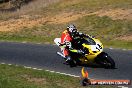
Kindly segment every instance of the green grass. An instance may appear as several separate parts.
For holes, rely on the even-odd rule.
[[[132,24],[131,26],[132,21],[122,20],[113,20],[110,18],[106,16],[102,17],[100,17],[92,15],[93,16],[86,16],[80,19],[79,19],[75,22],[79,27],[80,29],[91,34],[95,34],[93,35],[98,36],[104,37],[107,36],[107,38],[113,38],[125,35],[132,34]]]
[[[6,65],[0,65],[0,88],[83,88],[80,84],[80,78],[76,78],[68,76],[62,75],[60,74],[47,72],[43,70],[42,71],[30,69],[27,69],[21,66],[17,66],[17,67],[13,65],[10,66]],[[103,86],[105,87],[99,86],[91,86],[89,87],[85,87],[88,88],[113,88],[109,86]]]
[[[53,15],[56,14],[61,14],[61,12],[77,12],[77,13],[82,11],[91,12],[97,11],[101,9],[109,9],[120,8],[129,9],[127,8],[132,8],[132,1],[130,0],[116,0],[118,1],[112,0],[78,0],[80,1],[72,0],[73,1],[69,0],[63,0],[59,2],[58,3],[52,4],[48,6],[45,8],[43,8],[43,12],[44,11],[46,10],[48,14],[49,14],[49,13]]]
[[[132,35],[132,21],[122,20],[113,20],[110,18],[106,16],[102,17],[98,17],[98,16],[93,15],[91,16],[86,16],[77,20],[71,23],[75,23],[80,31],[87,34],[92,35],[98,38],[103,42],[104,46],[109,47],[126,48],[132,49],[132,42],[130,41],[122,41],[118,40],[118,37],[126,35]],[[0,40],[9,41],[17,41],[22,42],[24,41],[36,43],[53,43],[54,38],[59,37],[61,36],[62,30],[63,32],[66,26],[65,24],[43,24],[43,26],[33,26],[35,27],[28,29],[30,28],[25,28],[20,31],[10,32],[0,32]]]
[[[102,17],[99,17],[94,15],[92,16],[86,16],[82,18],[81,18],[74,22],[74,23],[78,25],[80,30],[91,35],[93,35],[102,40],[104,44],[104,46],[109,46],[126,48],[131,48],[132,50],[132,41],[128,41],[122,40],[122,41],[118,39],[118,37],[126,35],[132,35],[132,21],[122,20],[113,20],[110,18],[106,16]]]
[[[132,35],[132,21],[130,20],[113,20],[107,16],[101,17],[94,15],[90,15],[92,16],[85,16],[69,23],[73,23],[77,26],[80,31],[87,34],[96,36],[98,38],[103,42],[104,46],[110,47],[110,46],[114,47],[123,48],[128,48],[132,49],[132,43],[129,39],[129,41],[122,40],[122,41],[117,38],[125,35],[128,36],[128,35]],[[111,9],[121,8],[124,9],[131,9],[132,7],[132,0],[88,0],[66,0],[62,0],[58,2],[58,0],[56,3],[48,4],[45,6],[38,6],[35,4],[37,6],[36,9],[31,10],[31,8],[28,12],[28,6],[23,8],[26,8],[27,10],[22,9],[21,11],[17,12],[8,13],[3,13],[0,15],[0,19],[4,19],[8,20],[9,18],[12,19],[18,19],[22,12],[23,10],[23,14],[34,15],[34,14],[39,15],[41,15],[40,14],[45,16],[50,15],[52,16],[60,14],[64,12],[73,12],[77,13],[82,12],[94,12],[96,11],[106,9],[104,10]],[[41,43],[53,43],[54,38],[59,37],[60,37],[61,33],[66,27],[68,23],[56,24],[50,23],[50,24],[47,22],[41,26],[37,26],[37,25],[31,28],[26,28],[26,27],[19,31],[9,32],[0,32],[0,40],[7,41],[15,41],[22,42],[24,41],[36,43],[40,42]],[[30,5],[34,6],[33,4]],[[41,1],[42,0],[38,1],[41,2]]]
[[[118,48],[132,49],[132,41],[127,41],[113,40],[108,41],[110,40],[106,41],[103,41],[105,47]]]
[[[63,28],[61,31],[61,26],[50,25],[46,24],[48,25],[44,25],[40,27],[34,27],[30,29],[26,28],[22,29],[21,31],[9,32],[0,32],[0,40],[7,41],[16,41],[20,42],[24,41],[36,43],[38,42],[43,43],[48,42],[46,43],[50,42],[48,43],[53,43],[54,38],[56,37],[60,37],[61,33],[63,30]]]
[[[57,14],[61,14],[63,12],[73,12],[78,13],[83,11],[88,12],[93,12],[103,9],[114,9],[116,8],[129,9],[127,8],[131,9],[132,7],[132,1],[130,0],[115,0],[117,1],[113,0],[77,0],[79,1],[75,0],[59,0],[61,1],[57,0],[51,1],[49,2],[48,0],[42,1],[44,0],[38,0],[39,3],[34,3],[34,2],[28,6],[24,6],[20,11],[16,12],[3,12],[1,13],[0,11],[0,20],[8,20],[8,19],[16,17],[19,18],[20,15],[21,17],[21,14],[36,15],[43,15],[48,16],[46,15],[50,16],[49,15],[53,16]],[[1,9],[3,5],[0,5]],[[43,4],[47,4],[46,6]],[[35,5],[35,9],[34,7]]]
[[[0,70],[1,68],[0,75],[0,88],[66,88],[72,86],[74,87],[80,84],[76,84],[79,83],[79,78],[75,78],[58,74],[48,72],[44,71],[39,71],[30,69],[26,69],[20,66],[19,67],[11,66],[4,65],[0,65]],[[76,85],[74,85],[70,82],[72,82]],[[67,85],[68,84],[70,85]]]

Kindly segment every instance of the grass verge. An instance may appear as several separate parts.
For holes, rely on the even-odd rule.
[[[24,42],[22,41],[37,43],[53,43],[54,38],[59,37],[60,37],[61,33],[66,27],[68,23],[73,23],[77,25],[78,29],[82,32],[86,33],[90,35],[93,35],[100,39],[103,42],[104,46],[111,47],[123,48],[127,48],[132,49],[132,39],[120,40],[119,37],[130,36],[132,35],[132,20],[111,20],[113,19],[107,16],[100,17],[96,15],[86,16],[87,15],[79,17],[77,20],[61,23],[58,23],[46,21],[46,23],[41,23],[42,26],[37,26],[37,25],[31,28],[26,27],[27,25],[26,26],[25,24],[25,28],[18,29],[18,31],[6,32],[0,32],[0,40],[7,41]],[[20,11],[16,12],[2,12],[2,14],[0,14],[0,19],[10,20],[8,19],[20,19],[18,18],[22,16],[20,15],[32,15],[30,16],[37,15],[42,15],[46,17],[48,16],[52,18],[52,17],[55,18],[55,16],[60,14],[67,13],[73,13],[71,16],[78,13],[85,12],[85,13],[94,12],[101,10],[105,10],[106,11],[110,9],[131,9],[132,7],[132,1],[130,0],[117,0],[119,1],[111,0],[71,0],[56,0],[53,2],[49,2],[48,0],[42,1],[43,0],[38,0],[38,3],[37,1],[32,3],[28,5],[23,7]],[[32,8],[28,8],[30,7],[34,7],[34,5],[38,7]],[[37,18],[36,19],[33,17],[35,21]]]
[[[121,40],[117,39],[121,36],[130,35],[132,35],[132,21],[122,20],[113,20],[110,18],[106,16],[102,17],[99,17],[95,15],[91,15],[93,16],[85,16],[75,21],[71,22],[77,25],[79,30],[80,31],[87,34],[96,36],[98,38],[103,42],[104,46],[110,47],[125,48],[132,49],[132,41],[130,40]],[[25,42],[40,43],[45,43],[52,44],[54,39],[54,38],[62,36],[61,35],[62,31],[64,31],[64,30],[67,25],[65,24],[50,24],[46,23],[48,24],[44,24],[41,26],[35,26],[31,28],[24,28],[19,31],[5,32],[0,32],[0,40],[9,41],[17,41],[22,42],[27,41]]]
[[[17,66],[17,67],[14,65],[9,66],[4,64],[5,65],[1,64],[0,67],[0,88],[83,88],[80,84],[80,79],[78,78],[76,78],[68,76],[62,75],[60,74],[47,72],[43,70],[42,71],[30,69],[27,69],[21,66]],[[90,87],[85,87],[88,88],[113,88],[109,86],[88,86]]]

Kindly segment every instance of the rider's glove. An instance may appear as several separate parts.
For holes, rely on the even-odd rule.
[[[85,54],[84,51],[80,50],[78,50],[77,53],[81,54]]]
[[[87,37],[87,35],[79,32],[79,36],[82,37]]]

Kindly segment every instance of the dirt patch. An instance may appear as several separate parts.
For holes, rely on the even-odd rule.
[[[58,23],[59,24],[64,23],[68,23],[68,22],[76,20],[84,16],[92,15],[96,15],[102,17],[103,16],[107,16],[114,20],[121,19],[121,20],[125,19],[128,20],[132,20],[132,9],[110,9],[108,10],[101,10],[91,13],[84,12],[76,13],[71,13],[73,12],[67,13],[63,13],[59,15],[54,16],[56,17],[51,18],[52,23]]]
[[[58,24],[67,23],[73,21],[74,21],[86,15],[84,12],[78,13],[74,14],[76,13],[69,12],[71,13],[63,13],[59,15],[57,15],[50,19],[51,22],[49,23]]]
[[[39,84],[46,84],[46,80],[43,78],[28,78],[29,83],[30,82],[33,82]]]
[[[84,0],[63,0],[63,4],[62,2],[59,6],[61,7],[68,6],[75,5],[82,2],[83,1],[84,3]],[[85,1],[86,1],[87,0],[85,0]]]
[[[46,22],[47,20],[46,19],[48,18],[44,17],[46,18],[41,17],[43,18],[36,18],[32,17],[32,19],[30,16],[26,15],[25,16],[21,16],[21,18],[19,19],[13,19],[6,21],[0,22],[0,31],[15,31],[21,29],[25,27],[30,28],[36,25],[38,25],[38,26]]]
[[[32,82],[39,85],[40,84],[46,84],[46,79],[44,78],[39,78],[31,77],[27,75],[23,75],[22,77],[26,79],[28,82]]]
[[[118,40],[131,41],[132,41],[132,35],[128,35],[126,36],[122,36],[117,38]]]
[[[73,13],[62,13],[62,14],[54,16],[55,17],[45,17],[37,15],[33,16],[25,15],[21,16],[20,19],[13,19],[6,21],[0,22],[0,31],[14,31],[19,30],[25,27],[28,28],[30,28],[34,26],[39,25],[37,26],[44,24],[48,22],[50,24],[56,24],[67,23],[71,21],[76,20],[80,17],[82,17],[85,15],[82,13],[73,15]]]
[[[44,24],[48,22],[50,24],[58,24],[67,23],[78,19],[84,16],[91,15],[96,15],[101,17],[104,16],[108,16],[114,20],[119,19],[123,19],[132,20],[132,9],[111,9],[109,10],[102,10],[91,13],[84,12],[76,13],[71,12],[67,13],[64,12],[60,14],[53,16],[55,17],[51,17],[49,16],[45,17],[41,15],[36,15],[32,16],[28,15],[23,15],[19,18],[21,19],[11,19],[7,21],[4,21],[0,22],[0,31],[10,31],[19,30],[25,27],[28,28],[30,28],[34,26]]]
[[[116,9],[102,10],[92,13],[95,14],[101,17],[103,16],[107,16],[113,19],[114,20],[119,19],[123,20],[121,19],[132,20],[132,9],[122,9],[118,8],[120,9]]]

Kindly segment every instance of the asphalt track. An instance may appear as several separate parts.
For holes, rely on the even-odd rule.
[[[67,65],[63,64],[64,60],[59,56],[55,53],[60,50],[59,49],[57,46],[53,45],[32,44],[14,43],[4,42],[0,42],[0,63],[15,64],[24,66],[28,66],[33,67],[45,69],[52,70],[59,72],[70,74],[74,75],[81,76],[81,70],[82,66],[78,66],[73,68],[71,68]],[[110,49],[104,49],[104,51],[108,53],[115,61],[116,65],[116,69],[108,69],[100,68],[92,66],[85,67],[85,69],[87,69],[89,73],[89,77],[95,79],[128,79],[132,80],[132,50],[111,49]]]

